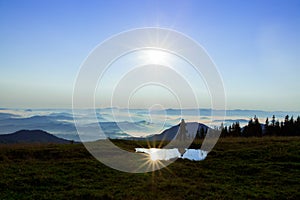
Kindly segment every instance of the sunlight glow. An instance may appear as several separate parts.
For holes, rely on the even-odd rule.
[[[149,153],[151,161],[157,161],[158,159],[158,154],[156,152],[159,150],[155,148],[151,148]]]
[[[167,167],[163,162],[156,158],[151,156],[151,154],[149,154],[145,156],[142,160],[143,160],[143,164],[139,167],[142,168],[146,167],[147,170],[151,170],[153,174],[154,172],[154,171],[159,169]]]
[[[158,64],[162,65],[163,64],[167,64],[168,60],[170,59],[170,55],[166,52],[161,50],[156,49],[155,49],[148,50],[144,51],[143,60],[144,58],[146,62],[152,64]]]

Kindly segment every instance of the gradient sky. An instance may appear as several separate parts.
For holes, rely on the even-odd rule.
[[[232,109],[252,109],[296,111],[300,111],[300,83],[299,79],[300,71],[300,1],[233,1],[229,0],[219,1],[108,1],[82,1],[66,0],[62,1],[0,0],[0,107],[29,108],[71,108],[73,85],[77,74],[83,61],[93,49],[97,45],[107,38],[120,32],[135,28],[148,27],[161,27],[174,29],[191,37],[204,47],[217,66],[223,79],[227,97],[227,108]]]

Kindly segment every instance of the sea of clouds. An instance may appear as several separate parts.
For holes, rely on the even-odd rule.
[[[230,125],[234,122],[238,122],[243,126],[247,124],[250,118],[255,115],[259,118],[261,123],[265,122],[266,117],[270,118],[274,115],[281,121],[287,114],[296,118],[300,113],[294,112],[270,112],[258,110],[230,110],[226,111],[226,116],[223,116],[223,111],[207,109],[187,109],[183,110],[177,109],[155,110],[141,109],[129,109],[109,108],[97,109],[93,110],[89,109],[76,110],[74,113],[72,109],[14,109],[0,108],[0,134],[8,134],[23,129],[39,129],[44,130],[59,137],[76,141],[83,140],[87,141],[99,139],[95,134],[91,134],[94,130],[100,127],[107,137],[113,138],[138,137],[143,137],[160,133],[164,130],[180,123],[182,117],[187,122],[199,122],[207,125],[212,128],[219,127],[222,123],[225,125]],[[86,132],[79,138],[75,124],[74,119],[76,119],[76,125],[83,127]]]

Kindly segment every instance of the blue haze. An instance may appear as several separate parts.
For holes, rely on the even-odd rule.
[[[251,117],[257,116],[262,124],[265,122],[266,117],[271,118],[274,114],[277,120],[282,121],[286,115],[293,116],[295,118],[300,115],[300,112],[283,112],[279,111],[275,112],[271,112],[258,110],[228,110],[225,120],[218,119],[218,111],[214,111],[216,120],[211,122],[211,116],[212,110],[208,109],[200,109],[200,116],[193,115],[199,111],[199,110],[190,109],[185,116],[181,116],[181,111],[175,109],[161,110],[154,113],[144,109],[136,109],[130,110],[113,108],[113,109],[106,108],[108,109],[96,109],[97,119],[93,119],[93,117],[85,115],[85,110],[82,110],[82,115],[78,116],[79,122],[89,132],[98,126],[99,123],[106,136],[112,138],[123,138],[131,136],[141,137],[160,133],[164,130],[180,123],[181,117],[182,117],[188,122],[198,121],[198,122],[206,124],[213,128],[220,126],[222,122],[226,125],[230,125],[234,122],[239,121],[242,126],[246,125]],[[70,109],[33,109],[29,110],[25,109],[0,109],[0,134],[8,134],[23,129],[39,129],[44,130],[55,135],[66,139],[79,140],[75,125],[74,124],[72,110]],[[96,138],[86,134],[85,140],[89,140],[102,139],[100,138]],[[114,110],[115,116],[112,115],[112,110]],[[129,112],[131,116],[127,116]],[[164,120],[164,124],[160,122]]]

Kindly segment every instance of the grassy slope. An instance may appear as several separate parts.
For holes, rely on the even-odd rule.
[[[123,173],[107,167],[96,160],[89,154],[81,144],[65,145],[26,145],[0,146],[0,199],[88,199],[106,199],[110,198],[119,199],[220,199],[300,199],[300,137],[278,138],[266,138],[231,138],[221,139],[205,161],[195,162],[184,160],[178,160],[166,168],[152,173],[136,174]],[[115,141],[115,143],[123,148],[132,150],[136,147],[147,146],[145,142],[129,142]],[[195,147],[200,146],[196,142]]]

